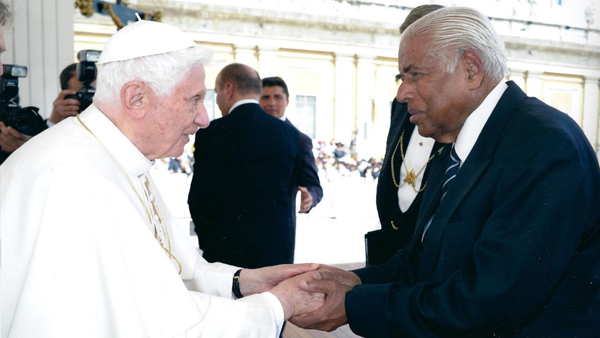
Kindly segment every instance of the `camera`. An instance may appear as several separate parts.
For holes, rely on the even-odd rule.
[[[82,83],[82,86],[78,92],[74,95],[68,95],[64,98],[72,98],[77,99],[80,103],[80,111],[84,110],[92,103],[92,99],[96,91],[90,84],[96,79],[97,72],[96,63],[97,62],[102,51],[96,50],[82,50],[78,52],[77,57],[79,61],[76,68],[77,79]]]
[[[38,112],[40,108],[34,107],[29,107],[21,108],[19,105],[19,97],[18,78],[23,78],[27,76],[27,67],[23,66],[3,64],[3,74],[1,78],[2,82],[0,86],[0,121],[4,122],[7,126],[11,126],[20,133],[32,136],[36,135],[47,128],[46,124]]]

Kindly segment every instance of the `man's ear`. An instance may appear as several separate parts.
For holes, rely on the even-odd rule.
[[[231,82],[227,82],[224,87],[226,95],[227,100],[231,100],[233,98],[234,94],[234,87],[232,83]]]
[[[475,89],[480,87],[483,81],[485,71],[480,57],[475,52],[469,51],[463,54],[462,59],[466,72],[467,81],[470,85],[469,86],[470,89]]]
[[[121,98],[122,104],[125,110],[129,114],[133,117],[138,119],[144,117],[145,113],[146,106],[147,100],[147,88],[145,84],[139,81],[130,81],[123,86],[121,90]]]

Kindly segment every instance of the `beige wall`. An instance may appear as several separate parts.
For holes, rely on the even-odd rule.
[[[289,6],[268,7],[267,2],[247,0],[244,8],[230,0],[182,1],[138,0],[129,5],[144,11],[162,11],[164,22],[178,26],[192,35],[199,42],[215,49],[215,61],[207,67],[207,87],[212,88],[215,76],[221,67],[233,61],[247,63],[256,68],[262,76],[280,75],[288,82],[292,96],[288,115],[294,120],[295,95],[313,95],[317,97],[316,138],[327,141],[333,139],[349,143],[354,130],[358,130],[357,147],[366,156],[382,156],[389,124],[389,103],[395,95],[397,86],[393,78],[397,72],[395,61],[399,38],[397,28],[414,4],[410,1],[387,1],[385,6],[344,4],[333,1],[312,1],[298,2],[284,0]],[[598,144],[600,64],[600,19],[593,17],[591,25],[586,23],[582,8],[573,8],[582,15],[569,18],[570,30],[559,24],[568,9],[537,6],[516,6],[512,11],[501,11],[500,7],[488,8],[493,22],[505,40],[509,57],[510,78],[523,87],[527,93],[565,110],[581,126],[595,148]],[[47,116],[58,91],[58,72],[75,59],[76,52],[82,49],[102,49],[105,41],[117,30],[110,18],[99,14],[86,18],[73,9],[73,0],[9,0],[15,10],[16,22],[14,30],[7,33],[8,51],[1,56],[5,63],[14,63],[28,66],[30,75],[21,84],[22,105],[33,105],[42,108],[42,113]],[[327,6],[327,11],[314,12],[314,5]],[[464,0],[456,4],[476,5]],[[530,24],[526,24],[527,15],[532,15]],[[500,0],[498,5],[514,2]],[[435,1],[445,5],[447,1]]]

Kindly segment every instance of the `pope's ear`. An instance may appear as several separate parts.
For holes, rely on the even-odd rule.
[[[132,81],[127,83],[122,87],[121,92],[121,98],[122,104],[125,110],[131,115],[136,118],[140,118],[145,115],[146,97],[146,86],[142,82],[136,81]]]

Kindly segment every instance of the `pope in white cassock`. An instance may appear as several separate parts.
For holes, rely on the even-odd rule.
[[[148,173],[155,159],[180,155],[191,134],[209,123],[203,101],[206,93],[204,64],[210,59],[211,52],[193,41],[178,29],[162,23],[139,21],[123,28],[109,40],[98,61],[97,91],[92,105],[79,115],[64,121],[33,138],[10,156],[0,168],[0,265],[1,337],[277,337],[283,322],[293,316],[312,311],[322,305],[324,295],[307,293],[299,288],[310,278],[320,278],[315,265],[285,265],[253,270],[244,268],[238,278],[233,275],[239,268],[223,264],[206,262],[188,236],[175,226]]]

